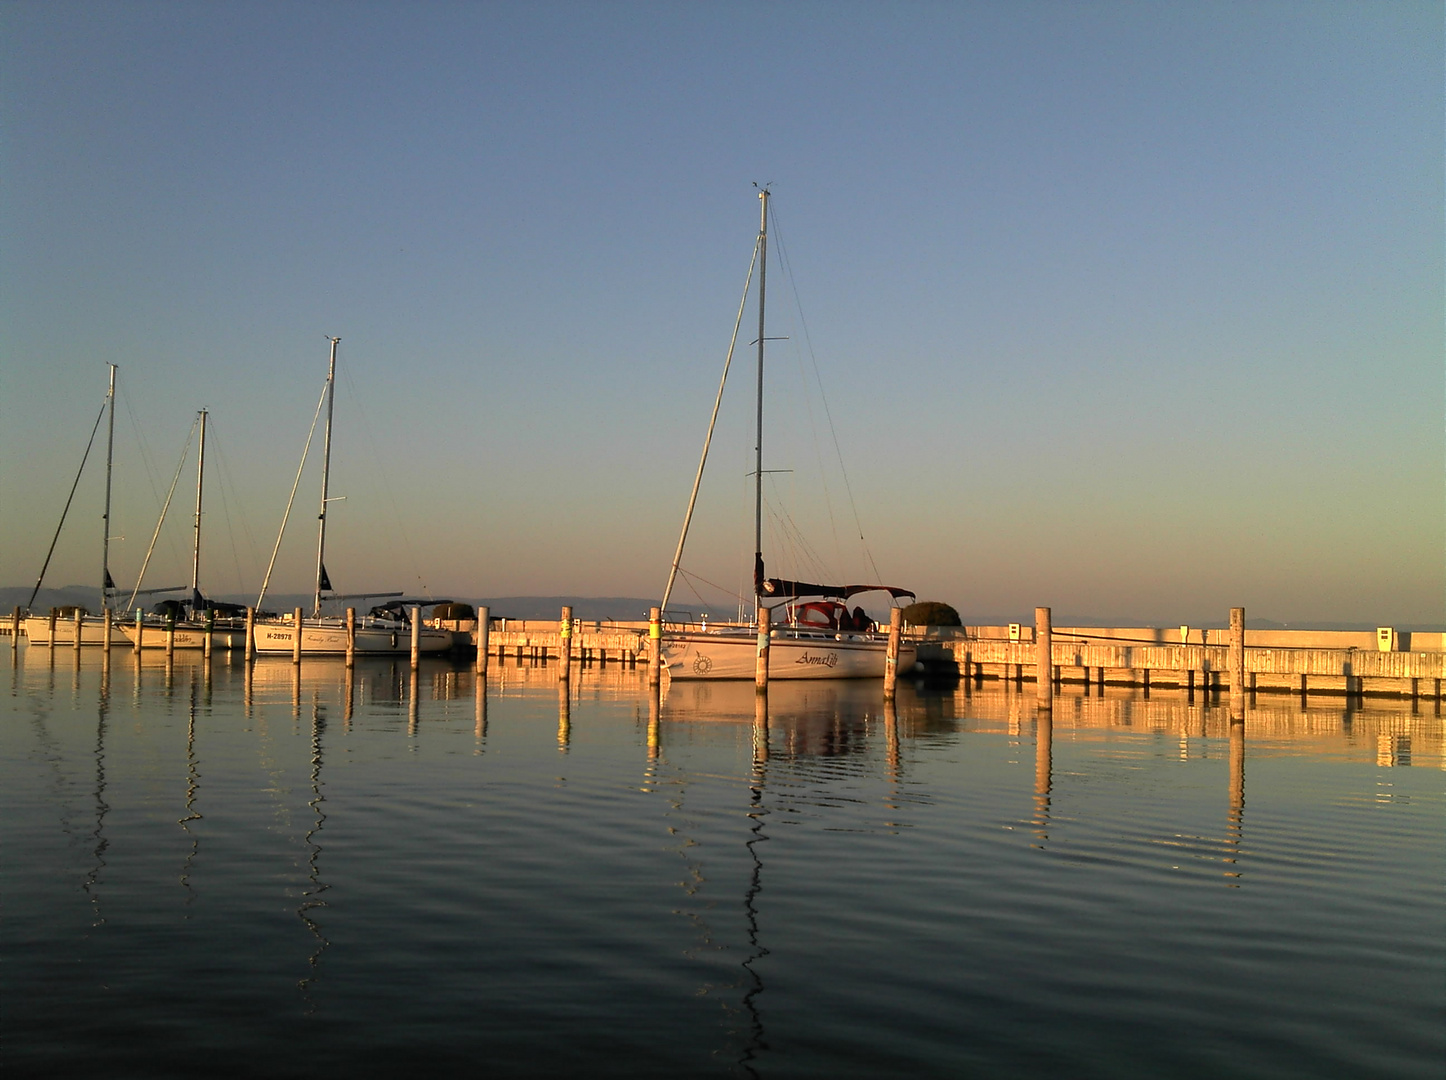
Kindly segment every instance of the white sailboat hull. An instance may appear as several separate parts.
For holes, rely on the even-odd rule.
[[[44,647],[49,645],[75,647],[75,618],[60,617],[56,620],[52,639],[48,616],[28,616],[22,620],[22,626],[29,644]],[[93,616],[84,616],[81,625],[81,646],[104,645],[104,618]],[[113,645],[123,645],[125,640],[118,623],[113,621],[111,628],[111,641]]]
[[[355,652],[360,655],[411,654],[411,628],[405,625],[387,626],[368,626],[358,625],[355,630]],[[343,654],[347,652],[347,628],[343,622],[303,620],[301,631],[301,650],[303,654]],[[294,623],[256,622],[254,629],[256,652],[263,654],[293,654],[296,630]],[[421,628],[418,649],[423,653],[445,652],[453,647],[454,637],[451,631]]]
[[[841,634],[775,629],[770,636],[769,680],[882,678],[885,671],[887,638],[868,634]],[[753,680],[756,674],[757,638],[755,633],[721,632],[664,634],[662,646],[663,663],[672,680]],[[908,672],[917,663],[914,645],[901,642],[897,671]]]
[[[206,636],[205,624],[189,623],[177,623],[174,633],[174,648],[179,649],[204,649]],[[216,626],[211,633],[213,649],[242,649],[246,638],[244,628]],[[165,626],[147,623],[143,628],[142,649],[167,647],[168,632]],[[117,624],[121,635],[133,648],[137,634],[134,622]]]

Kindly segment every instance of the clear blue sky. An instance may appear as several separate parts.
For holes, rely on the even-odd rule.
[[[1438,3],[24,4],[0,7],[0,584],[33,582],[104,391],[107,361],[120,365],[113,567],[119,582],[133,581],[195,409],[212,410],[204,584],[221,594],[258,586],[325,373],[327,333],[342,337],[328,568],[339,591],[429,586],[436,594],[658,595],[664,581],[757,228],[753,181],[772,181],[783,254],[771,267],[769,398],[771,496],[836,574],[863,576],[849,491],[881,576],[975,614],[1055,610],[1173,622],[1221,618],[1232,604],[1277,621],[1441,622],[1446,606],[1446,382],[1443,340],[1443,15]],[[739,356],[687,566],[707,580],[734,586],[747,571],[750,356]],[[88,471],[47,583],[90,583],[98,576],[100,478]],[[278,571],[277,588],[308,589],[318,482],[309,464]],[[149,580],[186,579],[192,479],[185,478]],[[800,396],[817,363],[848,475],[812,479],[834,454],[821,402]],[[773,530],[770,569],[805,569]]]

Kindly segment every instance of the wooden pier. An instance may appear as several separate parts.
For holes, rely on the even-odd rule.
[[[978,682],[987,679],[1037,684],[1047,648],[1051,681],[1060,685],[1164,687],[1201,692],[1242,691],[1356,696],[1377,695],[1441,700],[1446,658],[1441,633],[1404,633],[1381,627],[1376,633],[1278,630],[1245,631],[1239,664],[1241,687],[1232,687],[1229,629],[1050,627],[1047,622],[1041,627],[1014,625],[916,629],[919,661],[926,669]]]

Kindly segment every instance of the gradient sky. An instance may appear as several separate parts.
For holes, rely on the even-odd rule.
[[[881,576],[978,615],[1057,611],[1164,623],[1221,619],[1232,604],[1275,621],[1440,622],[1446,615],[1446,381],[1443,338],[1443,18],[1440,3],[227,4],[16,3],[0,11],[0,585],[33,583],[104,393],[107,361],[120,365],[112,566],[119,583],[133,582],[195,410],[211,409],[204,586],[219,594],[257,589],[325,376],[328,333],[342,337],[327,565],[338,591],[430,588],[435,595],[659,595],[665,579],[758,227],[754,181],[772,182],[779,240],[770,268],[770,357],[767,453],[771,502],[803,532],[827,569],[851,580],[867,575],[849,496]],[[748,574],[752,354],[740,349],[685,567],[733,588]],[[89,467],[46,584],[91,583],[99,576],[101,470]],[[309,464],[272,588],[308,589],[319,477]],[[193,474],[186,474],[147,583],[187,580]],[[822,400],[802,396],[817,366],[848,474],[840,477]],[[772,530],[770,572],[812,572]]]

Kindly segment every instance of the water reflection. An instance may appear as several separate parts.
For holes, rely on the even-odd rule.
[[[474,678],[474,733],[477,744],[477,753],[482,753],[482,746],[487,734],[488,710],[486,678],[480,676]]]
[[[326,727],[325,708],[315,701],[312,707],[310,775],[311,797],[307,804],[315,816],[303,839],[308,849],[308,884],[302,891],[302,901],[297,914],[315,940],[315,948],[308,958],[309,973],[299,980],[298,986],[305,994],[316,980],[321,956],[329,943],[313,913],[329,905],[321,896],[331,887],[321,880],[319,859],[323,849],[317,840],[327,818],[321,807],[325,800],[321,776],[323,756],[323,735]]]
[[[104,796],[106,788],[105,743],[109,705],[109,682],[103,679],[99,695],[96,741],[94,750],[95,776],[94,798],[95,806],[95,822],[91,838],[93,863],[82,886],[90,902],[92,910],[92,925],[98,926],[106,922],[100,907],[99,885],[102,873],[107,865],[105,856],[110,842],[104,834],[105,818],[110,808]],[[53,655],[56,650],[52,648],[49,652]]]
[[[756,734],[762,732],[763,742],[755,741],[755,752],[764,756],[781,753],[790,758],[833,757],[867,752],[869,720],[882,712],[882,694],[878,685],[864,680],[815,681],[793,681],[771,684],[765,695],[758,695],[752,682],[676,682],[663,688],[662,718],[665,723],[700,724],[753,722]]]
[[[192,866],[198,852],[199,835],[191,829],[190,822],[202,820],[203,815],[195,808],[200,776],[195,750],[197,703],[196,687],[193,680],[187,719],[187,780],[184,804],[185,815],[177,821],[191,841],[191,846],[185,857],[179,879],[187,894],[186,902],[188,909],[194,900],[194,891],[190,879]]]
[[[569,748],[571,715],[570,680],[560,678],[557,682],[558,721],[557,740],[559,752],[566,754]]]
[[[753,760],[749,786],[749,838],[745,843],[751,862],[749,881],[744,897],[747,926],[748,953],[742,963],[746,988],[741,1001],[748,1018],[748,1028],[739,1064],[749,1076],[758,1077],[754,1064],[760,1053],[768,1049],[759,1001],[765,985],[756,964],[770,953],[762,943],[759,924],[759,899],[762,889],[762,863],[760,846],[770,839],[763,829],[768,811],[763,804],[769,759],[769,693],[756,691],[753,730]]]
[[[1036,842],[1035,846],[1043,848],[1048,838],[1050,803],[1053,775],[1053,751],[1052,747],[1053,725],[1052,709],[1046,707],[1040,709],[1036,719],[1035,748],[1035,771],[1034,794],[1035,816],[1034,821]]]
[[[1244,798],[1245,734],[1245,721],[1242,714],[1239,718],[1232,716],[1229,728],[1229,786],[1226,837],[1227,853],[1224,861],[1234,867],[1237,861],[1243,836]],[[1237,870],[1227,870],[1225,876],[1238,879],[1242,874]]]

